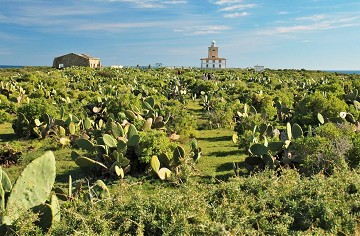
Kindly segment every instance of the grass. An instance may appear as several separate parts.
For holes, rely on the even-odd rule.
[[[11,141],[16,139],[16,136],[12,128],[12,125],[9,123],[3,123],[5,124],[0,124],[0,142],[2,142]]]
[[[233,131],[228,129],[217,129],[215,130],[199,130],[198,139],[197,137],[199,148],[201,146],[203,155],[199,160],[197,167],[202,173],[204,178],[213,177],[220,179],[225,180],[234,175],[233,168],[233,162],[239,162],[243,160],[244,156],[240,151],[237,146],[237,145],[232,142],[232,137]]]
[[[238,162],[243,161],[244,155],[232,141],[233,130],[229,128],[207,130],[201,128],[206,126],[208,122],[206,119],[206,115],[201,104],[201,99],[194,100],[190,100],[187,105],[188,109],[198,122],[199,129],[197,135],[198,144],[202,151],[202,157],[200,158],[196,167],[201,173],[202,178],[206,179],[214,177],[218,179],[225,180],[234,175],[233,168],[233,162]]]

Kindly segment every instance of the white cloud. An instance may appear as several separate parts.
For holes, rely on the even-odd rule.
[[[234,18],[247,16],[250,14],[247,12],[233,12],[235,13],[230,13],[222,15],[226,18]]]
[[[323,15],[316,15],[301,17],[295,19],[295,20],[302,21],[318,21],[326,18],[326,16],[322,14]]]
[[[166,25],[166,23],[162,22],[133,22],[129,23],[98,23],[84,24],[77,26],[74,28],[75,30],[86,31],[113,31],[113,32],[131,28],[143,28],[154,27],[158,27]]]
[[[281,15],[286,15],[290,14],[290,12],[286,11],[281,11],[276,14]]]
[[[244,1],[242,0],[216,0],[218,1],[214,1],[213,3],[219,5],[231,4],[240,3]]]
[[[254,8],[258,6],[257,4],[236,4],[238,5],[234,5],[226,7],[219,9],[219,11],[230,11],[243,10],[251,8]]]
[[[258,35],[271,35],[292,34],[306,32],[322,31],[327,30],[334,29],[351,27],[360,26],[360,17],[356,16],[349,16],[333,14],[327,15],[316,15],[300,17],[293,19],[289,19],[287,23],[294,25],[289,25],[279,26],[263,30],[258,32]]]
[[[215,34],[220,33],[222,32],[230,29],[230,27],[223,25],[213,25],[209,26],[196,26],[184,28],[176,29],[175,28],[174,32],[178,32],[183,33],[186,35],[200,35]]]
[[[188,2],[185,0],[169,0],[165,1],[157,0],[102,0],[100,1],[116,2],[127,3],[132,5],[137,8],[166,8],[166,5],[174,5],[181,4],[185,4]]]
[[[174,0],[170,1],[165,1],[162,3],[167,4],[186,4],[187,2],[188,1],[180,0]]]

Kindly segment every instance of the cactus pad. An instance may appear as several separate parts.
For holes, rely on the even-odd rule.
[[[95,150],[94,144],[90,142],[90,141],[86,139],[81,138],[77,140],[76,143],[78,147],[87,151],[91,152]]]
[[[55,158],[52,152],[48,151],[43,155],[31,162],[22,172],[16,182],[12,190],[7,203],[5,215],[2,220],[4,224],[10,225],[19,217],[22,211],[28,210],[40,204],[43,204],[47,199],[53,186],[55,179],[56,173]]]
[[[167,168],[163,167],[165,168],[161,168],[157,173],[160,179],[162,180],[166,180],[170,178],[171,176],[171,171]]]
[[[160,162],[157,156],[152,156],[150,163],[151,166],[153,171],[156,173],[158,173],[158,172],[160,168]]]

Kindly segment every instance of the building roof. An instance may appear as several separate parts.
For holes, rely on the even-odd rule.
[[[202,58],[199,60],[228,60],[226,58],[222,58],[216,57],[217,58],[212,57],[210,58]]]
[[[82,57],[86,59],[94,59],[99,60],[99,58],[97,58],[90,56],[86,54],[81,54],[73,53],[70,53],[57,57],[56,58],[62,57],[73,54],[74,55],[78,55],[76,56]]]

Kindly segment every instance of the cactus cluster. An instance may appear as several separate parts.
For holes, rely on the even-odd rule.
[[[259,129],[263,135],[264,143],[255,142],[250,146],[249,151],[251,155],[245,159],[244,164],[246,168],[250,171],[261,170],[265,168],[273,169],[281,164],[285,164],[289,165],[302,162],[296,158],[296,155],[292,155],[289,151],[289,147],[292,140],[304,137],[304,133],[302,129],[299,125],[295,123],[291,126],[291,124],[287,122],[286,130],[281,133],[279,141],[272,141],[268,142],[266,137],[267,129],[272,129],[272,126],[261,125]],[[234,164],[234,169],[236,175],[238,172],[238,165]]]
[[[278,97],[275,97],[273,100],[273,106],[276,108],[277,112],[277,118],[278,118],[280,122],[285,122],[289,121],[292,115],[292,110],[289,108],[284,104],[282,104],[282,103]]]
[[[180,168],[179,168],[182,164],[186,164],[187,160],[191,157],[193,158],[191,159],[200,158],[197,156],[195,157],[193,150],[189,155],[190,156],[186,156],[185,151],[181,146],[177,146],[173,151],[173,154],[171,158],[166,155],[165,153],[161,154],[158,156],[154,156],[151,158],[150,165],[152,169],[153,172],[162,180],[164,180],[169,179],[172,174],[172,169],[177,174],[181,173],[180,172]],[[199,150],[196,143],[195,145],[193,139],[192,146],[196,145],[196,149]],[[200,155],[199,152],[198,155]]]
[[[154,98],[150,97],[148,97],[143,99],[142,104],[142,110],[136,107],[133,107],[133,109],[129,109],[125,111],[125,114],[127,118],[130,122],[132,122],[136,120],[141,121],[145,122],[144,123],[142,128],[144,131],[152,129],[165,129],[165,125],[166,125],[170,118],[170,114],[168,114],[166,118],[159,114],[159,111],[161,111],[161,105],[156,103],[155,102]]]
[[[138,145],[140,141],[140,137],[136,128],[132,123],[123,128],[121,124],[109,119],[106,125],[109,132],[104,134],[96,139],[95,143],[87,139],[81,138],[77,139],[76,143],[78,147],[88,152],[87,156],[81,155],[74,151],[72,154],[74,160],[77,165],[87,172],[94,173],[98,172],[103,173],[109,173],[120,178],[124,178],[124,173],[130,169],[130,160],[125,157],[128,147],[134,147]]]

